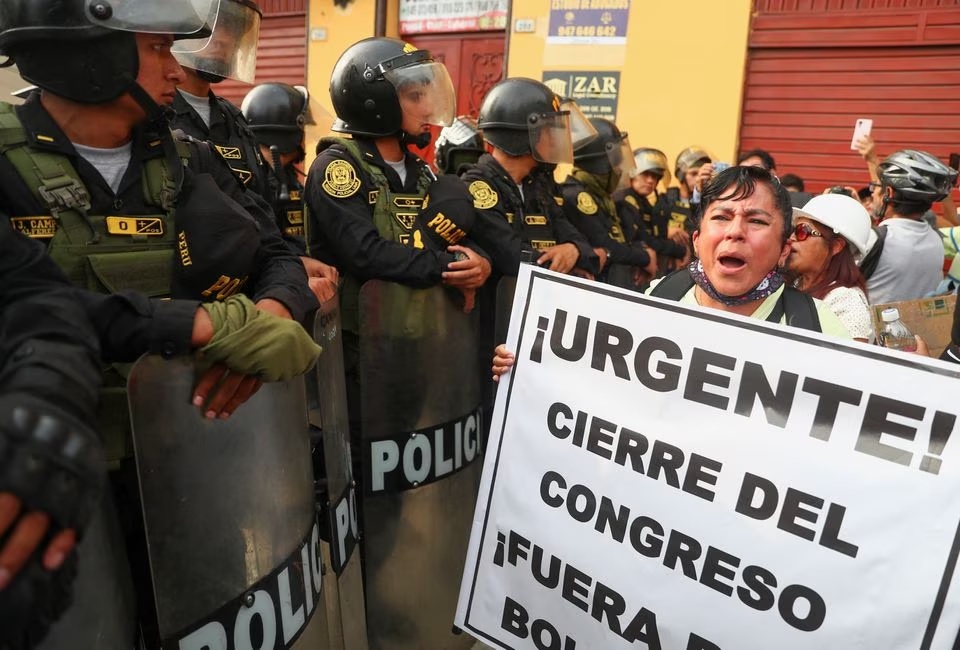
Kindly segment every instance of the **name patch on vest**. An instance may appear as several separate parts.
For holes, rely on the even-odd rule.
[[[228,147],[215,145],[215,147],[218,152],[224,159],[231,160],[242,160],[243,158],[239,147]]]
[[[159,217],[124,217],[108,216],[105,220],[106,228],[108,233],[114,235],[135,235],[162,236],[164,232],[163,220]]]
[[[473,196],[475,208],[482,209],[489,209],[495,206],[498,202],[498,195],[488,183],[482,180],[475,180],[468,187],[469,193]]]
[[[10,218],[11,224],[15,230],[28,237],[38,239],[47,239],[55,236],[58,226],[57,221],[51,216],[31,216],[27,217],[14,217]]]
[[[322,183],[322,187],[328,194],[337,198],[346,198],[355,194],[360,187],[361,183],[352,164],[345,160],[334,160],[326,166],[324,180]]]
[[[583,214],[592,215],[598,213],[598,207],[592,196],[588,193],[582,190],[577,197],[577,207]]]
[[[535,250],[542,251],[548,250],[556,245],[555,240],[531,240],[530,244]]]
[[[394,205],[399,208],[413,208],[417,209],[426,208],[425,199],[415,196],[394,196]]]
[[[541,215],[527,215],[524,219],[526,225],[531,226],[543,226],[547,225],[547,220],[545,216]]]
[[[299,190],[289,190],[289,200],[292,201],[300,201],[301,199],[301,194]]]

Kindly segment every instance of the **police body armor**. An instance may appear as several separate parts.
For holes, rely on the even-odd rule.
[[[280,230],[285,236],[304,242],[304,215],[303,192],[304,188],[297,170],[291,165],[282,168],[283,180],[282,185],[275,171],[271,168],[269,179],[271,204]],[[285,189],[285,195],[281,190]]]
[[[572,194],[576,193],[575,200],[579,210],[592,218],[600,220],[609,239],[622,244],[629,243],[623,228],[615,203],[610,195],[600,190],[599,185],[592,175],[587,172],[575,169],[572,176],[563,183],[565,201],[571,200]],[[634,288],[632,267],[626,264],[608,262],[598,279],[612,285],[624,288]]]
[[[320,545],[324,563],[330,569],[324,575],[325,601],[331,650],[363,650],[368,647],[360,555],[358,544],[360,537],[357,504],[359,487],[353,477],[341,326],[339,314],[339,295],[322,304],[316,315],[313,331],[314,340],[324,349],[314,370],[307,375],[307,390],[317,503],[320,513]]]
[[[368,162],[370,154],[362,150],[354,140],[348,138],[326,137],[318,141],[317,154],[329,147],[336,147],[339,152],[346,153],[354,160],[355,166],[367,174],[371,184],[378,189],[370,191],[366,201],[373,206],[373,222],[382,238],[412,246],[413,228],[417,216],[432,179],[424,173],[419,174],[416,194],[397,193],[392,191],[383,170]],[[344,279],[341,301],[341,315],[345,329],[350,332],[358,332],[357,298],[360,288],[360,282],[348,274]],[[337,162],[332,162],[327,169],[327,173],[334,173],[330,170]]]
[[[209,141],[214,150],[220,155],[244,187],[258,194],[266,200],[270,200],[268,181],[265,177],[262,158],[254,134],[250,129],[242,112],[225,98],[214,95],[214,102],[211,108],[211,123],[209,128],[202,122],[182,96],[178,93],[173,105],[177,112],[177,116],[174,120],[174,126],[201,140]],[[219,109],[221,116],[215,115]]]
[[[236,647],[329,648],[323,574],[326,569],[320,549],[320,529],[315,506],[304,378],[265,384],[230,420],[208,420],[188,401],[197,371],[190,359],[165,360],[151,354],[138,360],[131,372],[128,387],[137,466],[161,647],[189,650]]]
[[[557,239],[553,224],[555,209],[559,210],[562,203],[562,197],[553,195],[547,197],[547,192],[538,186],[536,181],[524,184],[524,192],[541,192],[546,196],[540,197],[542,202],[551,201],[553,206],[548,205],[543,214],[529,214],[525,209],[524,204],[513,181],[498,174],[491,174],[489,168],[482,165],[478,168],[484,171],[482,178],[468,182],[472,189],[478,182],[489,184],[504,204],[508,221],[524,244],[539,252],[543,252],[556,245]],[[475,205],[483,206],[483,194],[474,196]],[[472,173],[467,178],[473,178]]]

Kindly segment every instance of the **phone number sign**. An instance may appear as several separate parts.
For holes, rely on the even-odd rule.
[[[630,4],[630,0],[551,0],[549,28],[547,44],[574,44],[619,45],[625,44]]]

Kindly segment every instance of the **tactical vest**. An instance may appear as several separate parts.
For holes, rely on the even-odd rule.
[[[124,289],[134,289],[153,297],[169,295],[172,277],[173,257],[177,244],[174,222],[174,203],[179,192],[182,176],[173,174],[163,156],[143,162],[142,187],[146,203],[158,207],[158,214],[133,216],[89,215],[91,197],[67,156],[31,149],[26,133],[12,105],[0,102],[0,152],[11,164],[40,203],[49,210],[51,216],[11,217],[12,226],[34,238],[48,240],[48,253],[74,285],[101,293],[111,293]],[[131,454],[125,382],[129,364],[109,364],[104,367],[104,378],[98,411],[98,424],[104,436],[111,468]],[[190,151],[186,144],[176,139],[177,152],[183,165],[189,160]]]
[[[425,172],[418,175],[416,194],[397,193],[393,191],[383,170],[367,161],[368,156],[352,138],[324,137],[318,142],[317,154],[332,146],[339,147],[338,151],[348,154],[367,177],[370,184],[378,189],[368,191],[367,201],[372,207],[372,216],[374,224],[381,237],[412,247],[412,232],[415,221],[432,180]],[[341,310],[342,324],[345,331],[359,332],[359,292],[361,284],[359,279],[351,275],[345,275],[341,295]]]
[[[596,213],[596,217],[602,220],[607,232],[608,237],[612,240],[626,245],[627,241],[614,201],[608,193],[601,191],[598,183],[592,175],[582,170],[576,169],[571,173],[576,182],[572,182],[568,179],[564,184],[570,187],[580,186],[591,198],[595,206],[599,207]]]
[[[498,194],[508,221],[519,238],[533,249],[541,252],[550,249],[558,243],[553,221],[555,212],[563,202],[562,197],[556,196],[547,197],[548,192],[539,187],[536,181],[528,184],[524,187],[525,193],[534,192],[538,194],[535,198],[542,213],[527,213],[525,206],[529,203],[525,200],[521,200],[517,186],[511,180],[497,173],[484,174],[482,179],[490,184]],[[483,165],[478,170],[487,171]]]
[[[669,225],[679,227],[684,229],[688,232],[693,232],[696,228],[694,208],[690,201],[681,197],[678,188],[672,187],[668,189],[666,196],[669,207]]]
[[[7,158],[39,202],[49,210],[50,215],[16,216],[10,219],[13,226],[30,237],[48,240],[48,252],[74,285],[104,294],[131,288],[153,297],[169,295],[174,255],[177,244],[174,222],[174,204],[182,177],[172,174],[163,156],[145,161],[143,166],[142,187],[146,203],[158,207],[157,214],[132,216],[116,215],[89,215],[91,207],[89,193],[68,158],[60,154],[35,150],[30,147],[26,132],[10,104],[0,102],[0,153]],[[190,155],[186,144],[176,140],[178,154],[185,165]]]
[[[304,240],[304,222],[303,187],[295,170],[287,167],[282,169],[286,183],[287,195],[284,201],[280,198],[280,183],[275,172],[271,173],[270,178],[271,202],[277,222],[281,232],[290,237],[294,237],[302,241]]]

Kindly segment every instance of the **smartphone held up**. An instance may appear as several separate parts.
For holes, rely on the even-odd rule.
[[[855,151],[858,150],[857,143],[859,139],[870,135],[872,130],[873,120],[866,118],[861,118],[856,120],[850,148]]]

